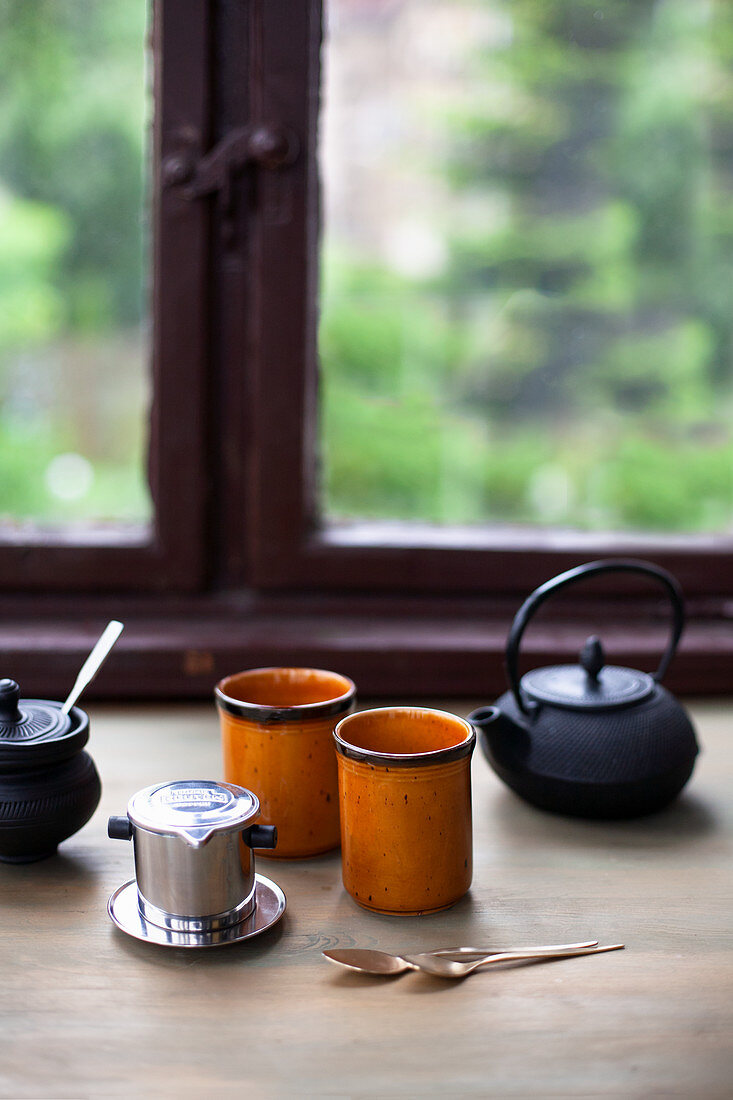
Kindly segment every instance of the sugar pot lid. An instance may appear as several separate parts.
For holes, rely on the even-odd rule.
[[[253,793],[233,784],[207,780],[180,780],[151,786],[138,791],[130,800],[127,808],[128,818],[134,827],[161,835],[179,836],[193,847],[199,847],[207,843],[215,833],[240,830],[259,814],[259,801]]]
[[[42,700],[20,700],[20,686],[13,679],[3,678],[0,681],[0,741],[10,743],[26,743],[44,741],[60,736],[67,732],[72,727],[72,718],[62,712],[61,704]]]
[[[87,713],[74,705],[66,715],[61,702],[41,699],[22,699],[20,686],[11,678],[0,678],[0,771],[14,771],[28,767],[35,768],[59,763],[73,756],[83,748],[89,738],[89,719]]]

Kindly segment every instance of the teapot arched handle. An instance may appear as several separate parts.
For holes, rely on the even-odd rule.
[[[670,600],[673,615],[671,635],[667,648],[653,677],[657,683],[663,678],[675,653],[684,626],[685,616],[682,590],[675,578],[664,569],[636,559],[609,559],[590,562],[562,573],[535,589],[518,610],[511,627],[506,646],[506,669],[511,690],[521,712],[526,713],[528,709],[521,695],[518,671],[519,649],[522,636],[531,618],[542,603],[551,595],[575,581],[591,576],[611,572],[633,572],[654,578],[663,586]]]

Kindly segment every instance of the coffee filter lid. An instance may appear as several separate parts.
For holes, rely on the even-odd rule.
[[[180,780],[150,786],[133,795],[128,805],[128,817],[134,826],[162,835],[180,836],[194,847],[203,845],[217,832],[239,830],[259,815],[259,802],[255,795],[241,787],[232,784],[207,780]]]

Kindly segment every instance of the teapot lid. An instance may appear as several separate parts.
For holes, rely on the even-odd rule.
[[[521,679],[522,691],[532,700],[575,710],[611,709],[631,705],[648,697],[655,690],[655,680],[651,675],[625,667],[606,665],[601,641],[595,636],[587,640],[580,654],[580,663],[575,665],[548,666],[528,672]]]

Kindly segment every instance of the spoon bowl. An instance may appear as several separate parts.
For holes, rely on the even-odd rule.
[[[330,961],[351,970],[372,975],[397,975],[418,967],[405,961],[402,957],[378,950],[366,949],[338,949],[330,951],[323,951],[323,956]]]

